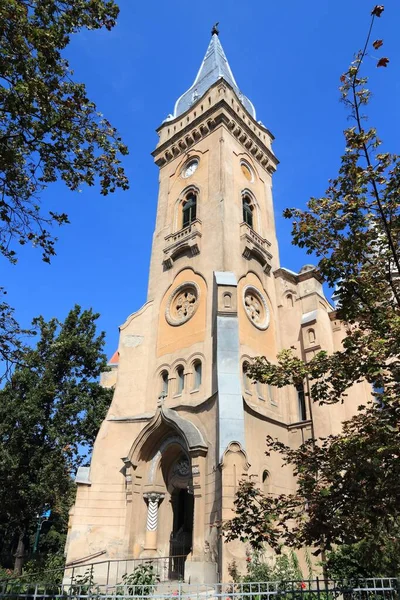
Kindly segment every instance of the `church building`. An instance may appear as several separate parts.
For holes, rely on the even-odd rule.
[[[306,386],[277,388],[251,382],[246,374],[246,366],[254,357],[263,355],[273,362],[281,349],[293,347],[305,362],[321,349],[331,352],[340,348],[345,331],[324,293],[319,273],[309,264],[297,273],[280,265],[273,210],[272,181],[278,162],[273,150],[273,135],[257,117],[254,105],[239,89],[215,29],[193,85],[177,99],[174,110],[158,128],[158,143],[152,155],[159,169],[159,196],[150,267],[147,302],[121,325],[118,350],[110,361],[110,371],[103,375],[103,384],[114,388],[113,400],[96,439],[90,467],[79,468],[77,479],[77,497],[71,512],[67,548],[67,564],[97,555],[98,560],[184,557],[182,562],[172,560],[171,576],[190,582],[229,581],[228,568],[232,560],[245,573],[246,544],[223,541],[222,524],[233,515],[233,501],[240,481],[244,478],[253,481],[268,494],[292,492],[295,478],[278,456],[265,457],[265,439],[268,434],[295,448],[312,435],[317,438],[341,431],[341,422],[354,414],[355,407],[370,395],[369,385],[363,382],[350,390],[346,404],[321,407],[310,402]]]

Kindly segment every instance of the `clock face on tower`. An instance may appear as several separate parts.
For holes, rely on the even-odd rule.
[[[197,168],[199,163],[198,159],[193,159],[184,165],[184,166],[182,170],[182,177],[187,178],[193,175]]]

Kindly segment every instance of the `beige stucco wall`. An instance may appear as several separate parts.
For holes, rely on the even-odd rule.
[[[205,280],[191,269],[184,269],[178,273],[171,286],[166,292],[160,304],[159,313],[157,344],[157,353],[158,357],[168,354],[172,355],[177,352],[182,353],[182,350],[194,345],[205,340],[206,328],[207,298],[207,286]],[[188,281],[193,281],[199,286],[201,301],[198,308],[192,318],[188,321],[179,326],[170,325],[165,318],[165,314],[171,294],[179,285]]]
[[[114,388],[114,398],[95,442],[90,471],[78,484],[77,499],[71,514],[67,550],[68,562],[105,550],[102,559],[168,555],[173,521],[173,502],[180,485],[194,496],[193,550],[187,557],[187,572],[199,580],[218,575],[207,567],[218,567],[220,579],[228,580],[228,564],[234,559],[244,572],[246,547],[238,542],[227,545],[221,542],[221,524],[232,515],[234,495],[242,476],[256,482],[266,493],[277,494],[293,491],[295,482],[291,471],[277,455],[265,456],[265,439],[268,434],[295,448],[313,434],[319,437],[340,431],[341,425],[371,393],[365,382],[352,387],[344,404],[307,408],[307,420],[300,422],[297,393],[293,387],[260,391],[253,385],[245,389],[242,378],[242,361],[261,355],[273,361],[280,349],[291,347],[306,361],[321,349],[332,352],[340,348],[345,329],[333,316],[333,307],[327,302],[318,275],[309,269],[297,274],[280,268],[272,196],[272,176],[277,162],[272,153],[272,135],[245,112],[230,86],[219,81],[179,119],[165,123],[159,130],[159,141],[154,157],[160,168],[158,205],[150,269],[147,303],[120,326],[119,363],[103,376],[103,384]],[[219,457],[221,424],[220,403],[218,384],[223,366],[234,358],[238,359],[226,376],[227,390],[239,390],[244,437],[241,443],[233,438]],[[183,282],[196,282],[199,292],[197,310],[187,322],[173,326],[164,317],[171,295]],[[270,316],[269,326],[261,331],[249,319],[243,303],[243,289],[250,284],[264,296]],[[182,199],[189,187],[197,192],[197,218],[192,230],[182,231]],[[157,529],[146,533],[149,493],[160,494]],[[226,288],[234,297],[225,314],[220,291],[216,287],[215,272],[229,273],[230,281]],[[253,200],[253,230],[243,224],[242,195],[245,191]],[[174,470],[181,456],[189,457],[190,474],[179,479]],[[181,169],[193,156],[200,160],[196,172],[185,180]],[[217,335],[217,320],[225,315],[234,334],[226,330],[221,341]],[[194,390],[194,360],[202,361],[202,384]],[[184,390],[177,394],[176,368],[184,366]],[[168,393],[161,399],[161,371],[168,371]],[[253,174],[252,181],[247,180],[240,165],[245,159]],[[218,358],[218,344],[226,344],[224,359]]]

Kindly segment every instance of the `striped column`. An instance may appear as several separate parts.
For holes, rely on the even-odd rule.
[[[147,513],[146,532],[146,536],[145,549],[150,550],[157,550],[157,539],[158,517],[158,513],[159,505],[160,501],[164,498],[164,494],[159,493],[155,492],[145,493],[143,496],[147,503],[148,509]]]

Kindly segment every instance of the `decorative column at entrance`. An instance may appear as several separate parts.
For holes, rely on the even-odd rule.
[[[150,492],[143,495],[144,498],[147,502],[148,507],[147,518],[146,531],[145,546],[145,550],[157,550],[157,538],[158,518],[158,514],[159,504],[162,500],[166,494],[155,492]]]

